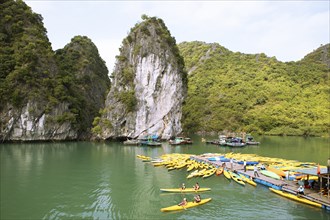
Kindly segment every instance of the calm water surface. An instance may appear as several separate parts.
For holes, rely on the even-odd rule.
[[[162,167],[155,167],[136,158],[137,153],[155,157],[168,153],[183,153],[200,154],[209,152],[220,153],[228,153],[231,149],[200,143],[201,136],[193,136],[194,145],[188,146],[170,146],[164,142],[162,147],[153,148],[147,147],[124,146],[120,143],[109,142],[105,143],[80,142],[58,143],[8,144],[0,144],[0,177],[1,219],[236,219],[330,219],[330,212],[295,202],[278,196],[270,192],[266,187],[259,185],[255,187],[248,185],[244,187],[229,181],[222,176],[215,176],[205,179],[186,179],[187,173],[185,169],[170,171]],[[236,152],[247,153],[255,153],[261,156],[277,157],[308,162],[316,162],[324,165],[330,155],[329,139],[319,138],[284,137],[255,137],[262,144],[258,146],[250,146],[240,149],[232,149]],[[179,203],[185,195],[189,200],[193,198],[194,194],[168,194],[160,193],[159,189],[178,187],[182,182],[191,187],[197,180],[202,187],[211,187],[212,191],[201,194],[202,198],[212,197],[212,201],[202,206],[184,211],[172,213],[160,213],[160,208],[165,207]],[[216,137],[205,137],[211,139]]]

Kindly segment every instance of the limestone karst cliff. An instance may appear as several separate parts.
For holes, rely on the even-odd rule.
[[[94,131],[99,138],[105,139],[126,137],[135,138],[144,136],[147,134],[155,134],[163,139],[167,139],[182,132],[181,124],[182,106],[187,90],[187,75],[184,69],[184,62],[178,50],[175,39],[171,35],[161,18],[142,16],[144,21],[135,25],[131,30],[127,37],[123,40],[112,77],[112,86],[105,103],[105,108],[101,117],[96,119],[95,124]]]
[[[107,75],[108,71],[95,46],[87,37],[75,37],[64,49],[53,52],[40,15],[34,13],[22,0],[7,0],[0,4],[0,61],[0,141],[28,141],[51,140],[72,140],[88,138],[93,119],[104,104],[105,94],[109,87],[110,81]]]

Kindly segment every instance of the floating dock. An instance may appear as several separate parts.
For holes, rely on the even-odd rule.
[[[248,170],[245,173],[243,165],[234,162],[232,165],[232,169],[230,162],[212,161],[208,160],[209,157],[212,157],[212,155],[208,155],[206,156],[191,156],[190,159],[212,165],[215,167],[220,167],[224,164],[227,169],[231,170],[235,170],[239,173],[244,175],[249,178],[252,177],[255,182],[263,185],[267,187],[271,187],[278,190],[282,190],[289,193],[296,194],[298,189],[297,183],[292,181],[288,181],[284,179],[278,180],[268,177],[258,172],[258,176],[254,176],[254,171]],[[305,189],[305,195],[301,197],[322,204],[322,208],[330,211],[330,199],[327,197],[322,195],[314,190]]]

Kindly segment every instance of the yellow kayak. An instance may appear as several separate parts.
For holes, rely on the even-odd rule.
[[[271,166],[268,166],[266,169],[274,173],[275,173],[280,176],[285,177],[286,175],[287,174],[283,171],[279,169],[275,168]]]
[[[230,180],[231,179],[231,175],[229,173],[225,168],[223,172],[223,173],[226,178]]]
[[[284,197],[286,197],[296,201],[311,205],[318,207],[320,207],[321,209],[322,205],[318,203],[317,203],[301,197],[299,197],[293,194],[288,193],[278,190],[271,188],[269,188],[271,191],[275,193]]]
[[[165,192],[180,193],[191,193],[200,192],[209,191],[212,189],[210,188],[201,188],[197,190],[196,190],[193,188],[187,188],[183,190],[184,189],[178,188],[170,188],[166,189],[160,189],[161,192]]]
[[[240,175],[241,179],[245,182],[249,183],[250,185],[257,186],[257,184],[252,180],[245,176],[241,174]]]
[[[230,171],[228,171],[232,179],[239,184],[243,186],[245,186],[245,185],[244,181],[240,178],[240,176]]]
[[[212,200],[210,199],[212,198],[208,198],[206,199],[202,199],[199,203],[193,202],[188,202],[187,205],[183,206],[176,205],[164,208],[161,209],[162,212],[177,211],[186,209],[198,206],[206,203]]]
[[[215,168],[205,171],[205,175],[204,173],[203,178],[206,178],[211,176],[216,172],[216,168]]]

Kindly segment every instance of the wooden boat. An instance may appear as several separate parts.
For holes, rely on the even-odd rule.
[[[293,200],[307,204],[318,207],[322,208],[322,205],[318,203],[314,202],[304,198],[296,196],[296,195],[288,193],[278,190],[271,188],[269,188],[271,191],[275,193],[284,197],[289,198]]]
[[[162,212],[177,211],[183,210],[194,207],[204,204],[212,200],[210,199],[212,198],[208,198],[206,199],[202,199],[199,203],[193,202],[188,202],[187,205],[183,206],[176,205],[164,208],[161,209]]]
[[[268,170],[261,170],[260,173],[271,178],[273,178],[279,180],[281,179],[281,177],[275,173]]]
[[[245,184],[241,177],[238,175],[230,171],[228,171],[232,179],[239,184],[243,186],[245,186]]]
[[[160,189],[161,192],[176,193],[191,193],[202,192],[209,191],[212,189],[210,188],[201,188],[197,190],[196,190],[193,188],[187,188],[183,190],[184,189],[178,188],[169,188],[167,189]]]

